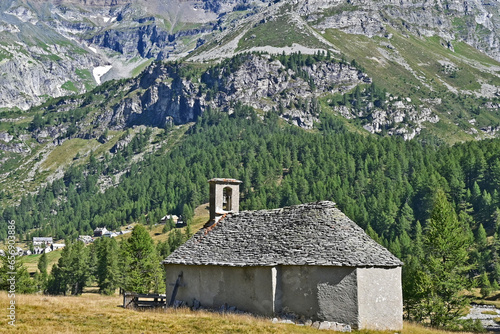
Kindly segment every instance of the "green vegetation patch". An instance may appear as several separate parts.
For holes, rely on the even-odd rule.
[[[85,69],[76,69],[75,72],[77,75],[77,76],[81,78],[87,91],[89,91],[93,88],[95,87],[94,77],[90,71],[91,70]]]
[[[76,138],[67,140],[61,145],[55,148],[49,155],[45,161],[41,164],[40,169],[45,170],[53,170],[55,171],[58,167],[67,165],[72,162],[74,158],[77,154],[79,152],[83,153],[84,151],[89,150],[93,148],[99,144],[96,140],[87,140]]]
[[[390,39],[379,37],[369,38],[365,36],[347,34],[338,30],[328,29],[323,36],[333,43],[344,55],[348,59],[355,59],[357,63],[361,65],[377,86],[401,97],[410,97],[413,104],[426,106],[437,112],[440,118],[448,119],[446,124],[428,126],[442,133],[437,135],[444,138],[448,137],[448,142],[453,142],[472,139],[473,136],[462,133],[464,129],[469,131],[471,126],[465,126],[470,119],[477,119],[478,125],[483,126],[496,125],[500,120],[500,116],[492,110],[484,109],[485,99],[467,98],[466,94],[453,94],[448,87],[453,87],[460,91],[480,91],[481,87],[480,82],[486,82],[500,87],[500,77],[490,73],[487,68],[483,70],[469,64],[475,61],[487,67],[500,66],[500,64],[476,50],[461,43],[454,43],[455,53],[450,49],[447,43],[437,36],[427,37],[404,36],[388,26],[387,30],[393,35]],[[422,101],[440,98],[443,103],[435,104]],[[445,128],[450,131],[445,133]],[[459,124],[458,129],[455,124]]]
[[[23,256],[23,262],[27,269],[29,273],[34,273],[38,271],[38,268],[37,268],[39,260],[42,254],[39,254],[35,255]],[[48,272],[49,274],[51,270],[53,265],[57,263],[57,262],[61,256],[61,251],[63,250],[56,250],[46,254],[47,258],[48,266]]]
[[[172,32],[172,33],[176,33],[180,31],[192,30],[196,29],[200,29],[203,25],[202,23],[184,22],[179,22],[173,27]]]
[[[143,62],[133,69],[131,73],[132,77],[136,77],[137,76],[146,68],[155,60],[153,59],[148,59],[148,60]]]
[[[0,164],[0,174],[3,174],[16,169],[19,165],[19,164],[22,159],[22,155],[20,154],[15,153],[11,152],[0,151],[0,159],[5,159],[5,161]]]
[[[499,63],[490,57],[485,54],[480,52],[476,49],[462,41],[458,41],[453,43],[455,54],[464,57],[465,59],[474,61],[486,66],[499,66]]]
[[[267,22],[260,24],[254,28],[247,31],[239,41],[237,51],[263,46],[284,47],[290,46],[294,43],[309,47],[325,47],[322,43],[317,40],[313,35],[307,32],[307,29],[299,28],[291,21],[292,17],[289,15],[281,15],[267,21]]]
[[[69,91],[77,93],[80,91],[78,89],[72,81],[67,81],[60,87],[62,88]]]
[[[313,27],[322,22],[327,18],[347,12],[357,11],[360,8],[357,6],[355,6],[349,3],[342,3],[338,5],[326,8],[321,14],[321,17],[313,21],[312,23]]]
[[[0,50],[0,62],[4,60],[7,60],[12,59],[13,55],[9,52],[5,50],[1,49]]]

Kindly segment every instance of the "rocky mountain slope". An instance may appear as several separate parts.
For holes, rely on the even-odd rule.
[[[7,0],[0,3],[0,68],[4,74],[0,83],[0,108],[16,108],[26,109],[43,101],[49,96],[59,96],[84,92],[106,80],[137,74],[150,59],[160,60],[184,57],[193,60],[199,60],[229,57],[239,52],[250,50],[313,52],[318,48],[346,52],[325,33],[330,30],[365,36],[381,45],[383,40],[389,41],[395,31],[403,35],[424,38],[437,36],[445,47],[453,50],[455,43],[462,41],[500,61],[499,42],[499,4],[495,1],[411,1],[321,0],[296,1],[198,0],[183,1],[175,0],[48,0]]]

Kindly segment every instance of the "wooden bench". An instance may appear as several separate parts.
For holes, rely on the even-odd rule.
[[[141,294],[135,293],[125,292],[123,296],[123,308],[130,308],[134,309],[141,308],[148,308],[165,307],[167,303],[167,299],[166,295],[162,294]]]

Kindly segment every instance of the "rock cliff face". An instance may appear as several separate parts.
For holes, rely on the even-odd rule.
[[[348,65],[328,61],[305,66],[301,69],[307,76],[308,80],[299,76],[297,72],[287,68],[276,59],[266,56],[249,55],[240,57],[242,62],[236,70],[229,73],[229,66],[214,67],[203,73],[199,79],[189,79],[179,76],[171,67],[160,64],[153,64],[135,84],[131,91],[143,91],[139,94],[128,94],[134,97],[127,97],[120,103],[112,107],[112,111],[101,114],[95,121],[96,126],[120,129],[124,127],[138,124],[162,126],[169,122],[180,124],[195,120],[209,108],[232,112],[234,104],[239,102],[265,112],[281,110],[281,116],[302,127],[311,128],[317,119],[319,110],[313,106],[317,98],[326,93],[344,92],[361,83],[369,83],[371,79],[357,69]],[[306,102],[308,106],[302,109]]]
[[[320,110],[318,100],[324,96],[345,92],[362,83],[367,84],[371,83],[371,79],[358,69],[345,63],[325,59],[293,69],[281,63],[278,57],[251,55],[241,55],[236,58],[211,67],[201,73],[188,74],[194,68],[189,65],[181,65],[154,63],[138,78],[124,82],[111,93],[107,91],[103,92],[107,97],[104,104],[96,105],[91,108],[100,111],[90,114],[76,124],[78,129],[69,136],[84,138],[98,138],[107,130],[119,130],[138,125],[162,127],[169,124],[181,124],[194,121],[209,109],[232,113],[237,103],[251,106],[263,113],[274,113],[294,124],[310,129],[318,119]],[[46,126],[38,129],[33,134],[38,142],[52,141],[56,144],[69,135],[68,124],[63,123]],[[56,114],[88,107],[89,103],[86,99],[76,99],[68,98],[43,108],[45,113]]]

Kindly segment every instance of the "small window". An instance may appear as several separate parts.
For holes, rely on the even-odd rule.
[[[225,187],[223,190],[223,210],[226,211],[231,211],[232,209],[232,189],[229,187]]]

